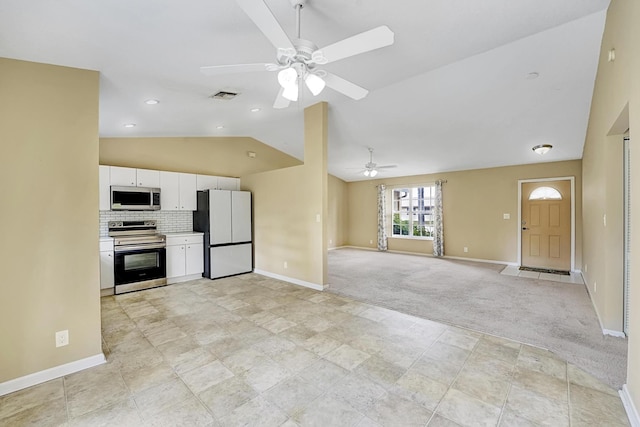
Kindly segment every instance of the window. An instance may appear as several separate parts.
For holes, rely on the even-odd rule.
[[[562,196],[556,189],[549,187],[540,187],[533,190],[529,197],[529,200],[562,200]]]
[[[434,186],[421,186],[417,187],[397,188],[392,190],[392,237],[423,238],[433,238],[433,198],[435,191]]]

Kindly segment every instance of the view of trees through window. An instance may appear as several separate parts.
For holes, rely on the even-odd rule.
[[[433,237],[433,198],[435,191],[434,186],[423,186],[419,187],[399,188],[392,190],[392,236],[414,237],[423,238]]]

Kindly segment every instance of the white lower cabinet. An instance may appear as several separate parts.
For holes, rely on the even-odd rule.
[[[113,239],[101,239],[100,244],[100,290],[109,289],[113,290],[114,286],[114,258]]]
[[[204,269],[203,235],[196,233],[179,234],[167,235],[166,250],[167,283],[175,283],[190,280],[201,277]]]

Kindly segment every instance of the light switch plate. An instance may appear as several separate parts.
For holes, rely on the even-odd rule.
[[[503,219],[506,220],[510,219],[510,214],[508,213],[504,213],[503,215]]]

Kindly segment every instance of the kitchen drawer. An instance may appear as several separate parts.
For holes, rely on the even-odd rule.
[[[194,244],[203,243],[203,234],[186,234],[184,235],[167,235],[167,239],[166,242],[167,246],[181,245],[188,244]]]

